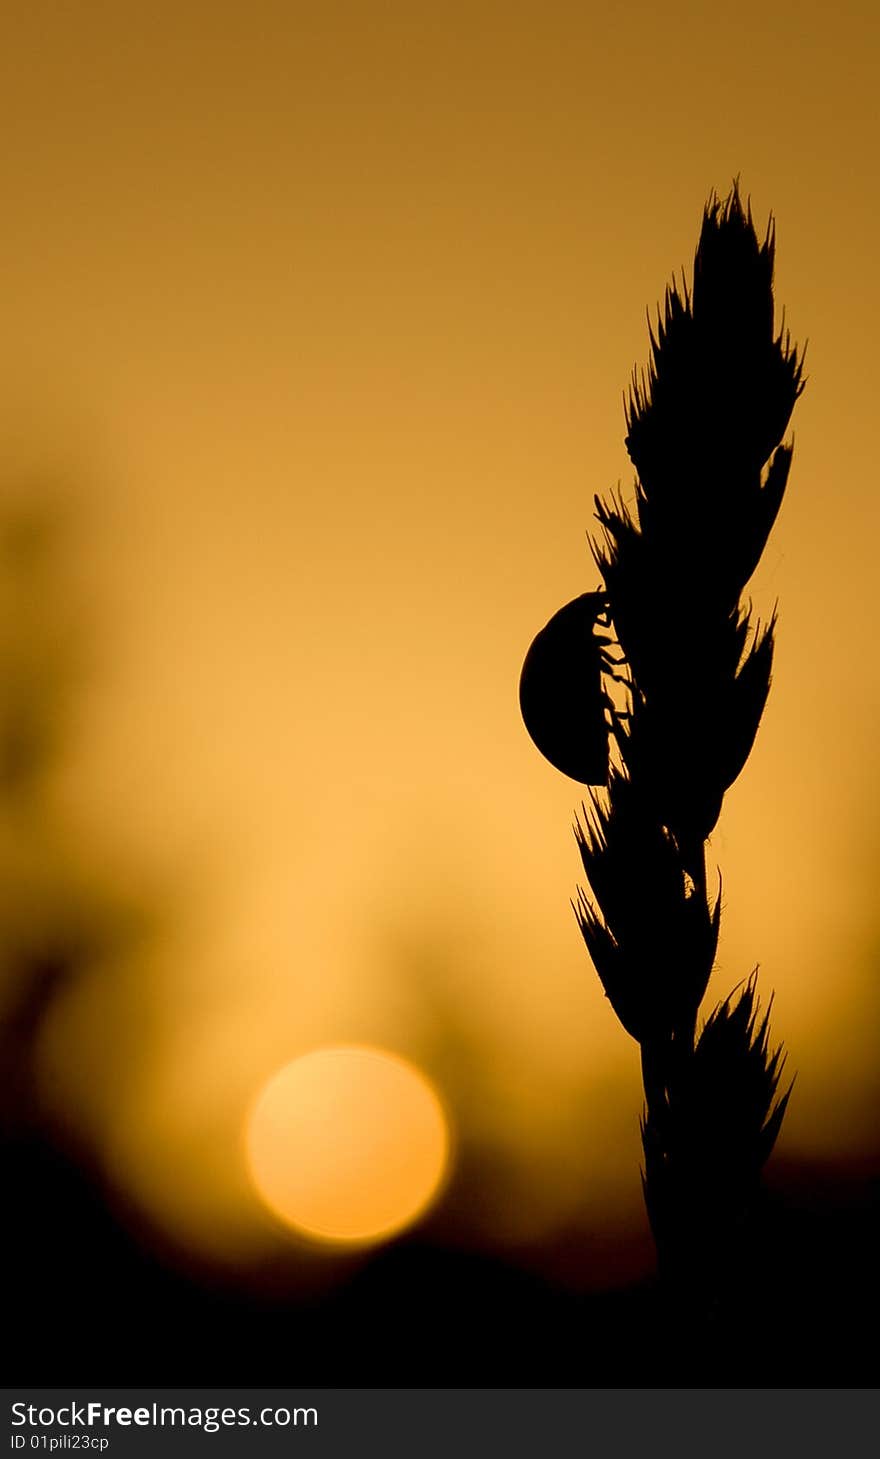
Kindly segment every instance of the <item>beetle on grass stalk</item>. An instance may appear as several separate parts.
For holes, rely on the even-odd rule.
[[[737,1253],[763,1168],[778,1133],[789,1094],[777,1095],[783,1058],[769,1043],[768,1014],[759,1019],[754,975],[719,1005],[698,1031],[698,1015],[715,959],[721,900],[708,894],[704,847],[718,820],[724,795],[746,764],[769,693],[775,622],[755,623],[741,597],[761,557],[785,492],[793,450],[781,442],[803,383],[803,361],[786,332],[774,328],[773,272],[775,241],[772,220],[761,243],[735,183],[726,201],[712,197],[704,213],[691,290],[672,284],[651,340],[651,366],[634,378],[626,411],[627,449],[637,472],[634,506],[596,498],[596,514],[605,538],[592,549],[605,586],[561,608],[535,638],[524,663],[519,696],[526,728],[551,765],[591,789],[576,835],[591,894],[581,891],[574,907],[582,934],[613,1010],[640,1048],[646,1105],[642,1124],[645,1196],[662,1270],[682,1292],[701,1293],[718,1246]],[[615,707],[607,682],[626,685],[627,710]],[[619,656],[612,655],[607,629],[613,624]],[[727,1297],[736,1284],[728,1259]]]

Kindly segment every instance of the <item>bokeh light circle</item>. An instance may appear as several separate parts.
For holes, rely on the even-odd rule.
[[[321,1047],[292,1060],[269,1078],[250,1107],[245,1134],[248,1169],[256,1190],[267,1207],[290,1228],[313,1241],[345,1245],[368,1244],[390,1238],[422,1216],[441,1189],[450,1159],[450,1128],[440,1098],[424,1074],[400,1056],[365,1044]]]

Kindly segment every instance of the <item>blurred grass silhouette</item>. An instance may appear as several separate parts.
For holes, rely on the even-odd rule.
[[[51,1131],[53,1140],[68,1139],[79,1124],[73,1111],[62,1136],[56,1115],[47,1110],[36,1074],[36,1047],[48,1012],[90,966],[122,957],[148,935],[154,920],[142,901],[92,866],[87,847],[52,798],[53,777],[71,736],[76,694],[89,668],[82,619],[68,575],[70,517],[50,488],[31,481],[26,495],[11,490],[0,521],[0,878],[0,1058],[3,1068],[3,1124],[9,1136],[27,1138]]]

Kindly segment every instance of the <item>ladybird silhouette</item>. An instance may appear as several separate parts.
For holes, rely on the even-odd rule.
[[[544,757],[560,772],[585,785],[605,785],[609,772],[609,736],[622,714],[615,709],[603,683],[603,674],[622,683],[628,682],[614,670],[618,662],[609,652],[610,637],[598,630],[610,624],[606,595],[601,592],[584,593],[557,611],[534,639],[525,658],[519,684],[520,709],[528,734]]]

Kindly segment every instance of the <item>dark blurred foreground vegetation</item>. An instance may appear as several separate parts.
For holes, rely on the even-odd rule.
[[[774,1165],[745,1310],[718,1314],[707,1331],[675,1331],[654,1283],[590,1294],[549,1283],[503,1262],[450,1250],[414,1236],[379,1250],[336,1287],[310,1299],[291,1298],[285,1266],[263,1270],[251,1293],[213,1276],[184,1272],[150,1253],[116,1218],[110,1199],[76,1166],[45,1144],[27,1140],[5,1151],[7,1206],[6,1328],[12,1338],[8,1382],[36,1384],[232,1385],[416,1386],[873,1386],[878,1375],[872,1323],[880,1294],[877,1259],[878,1173]]]

